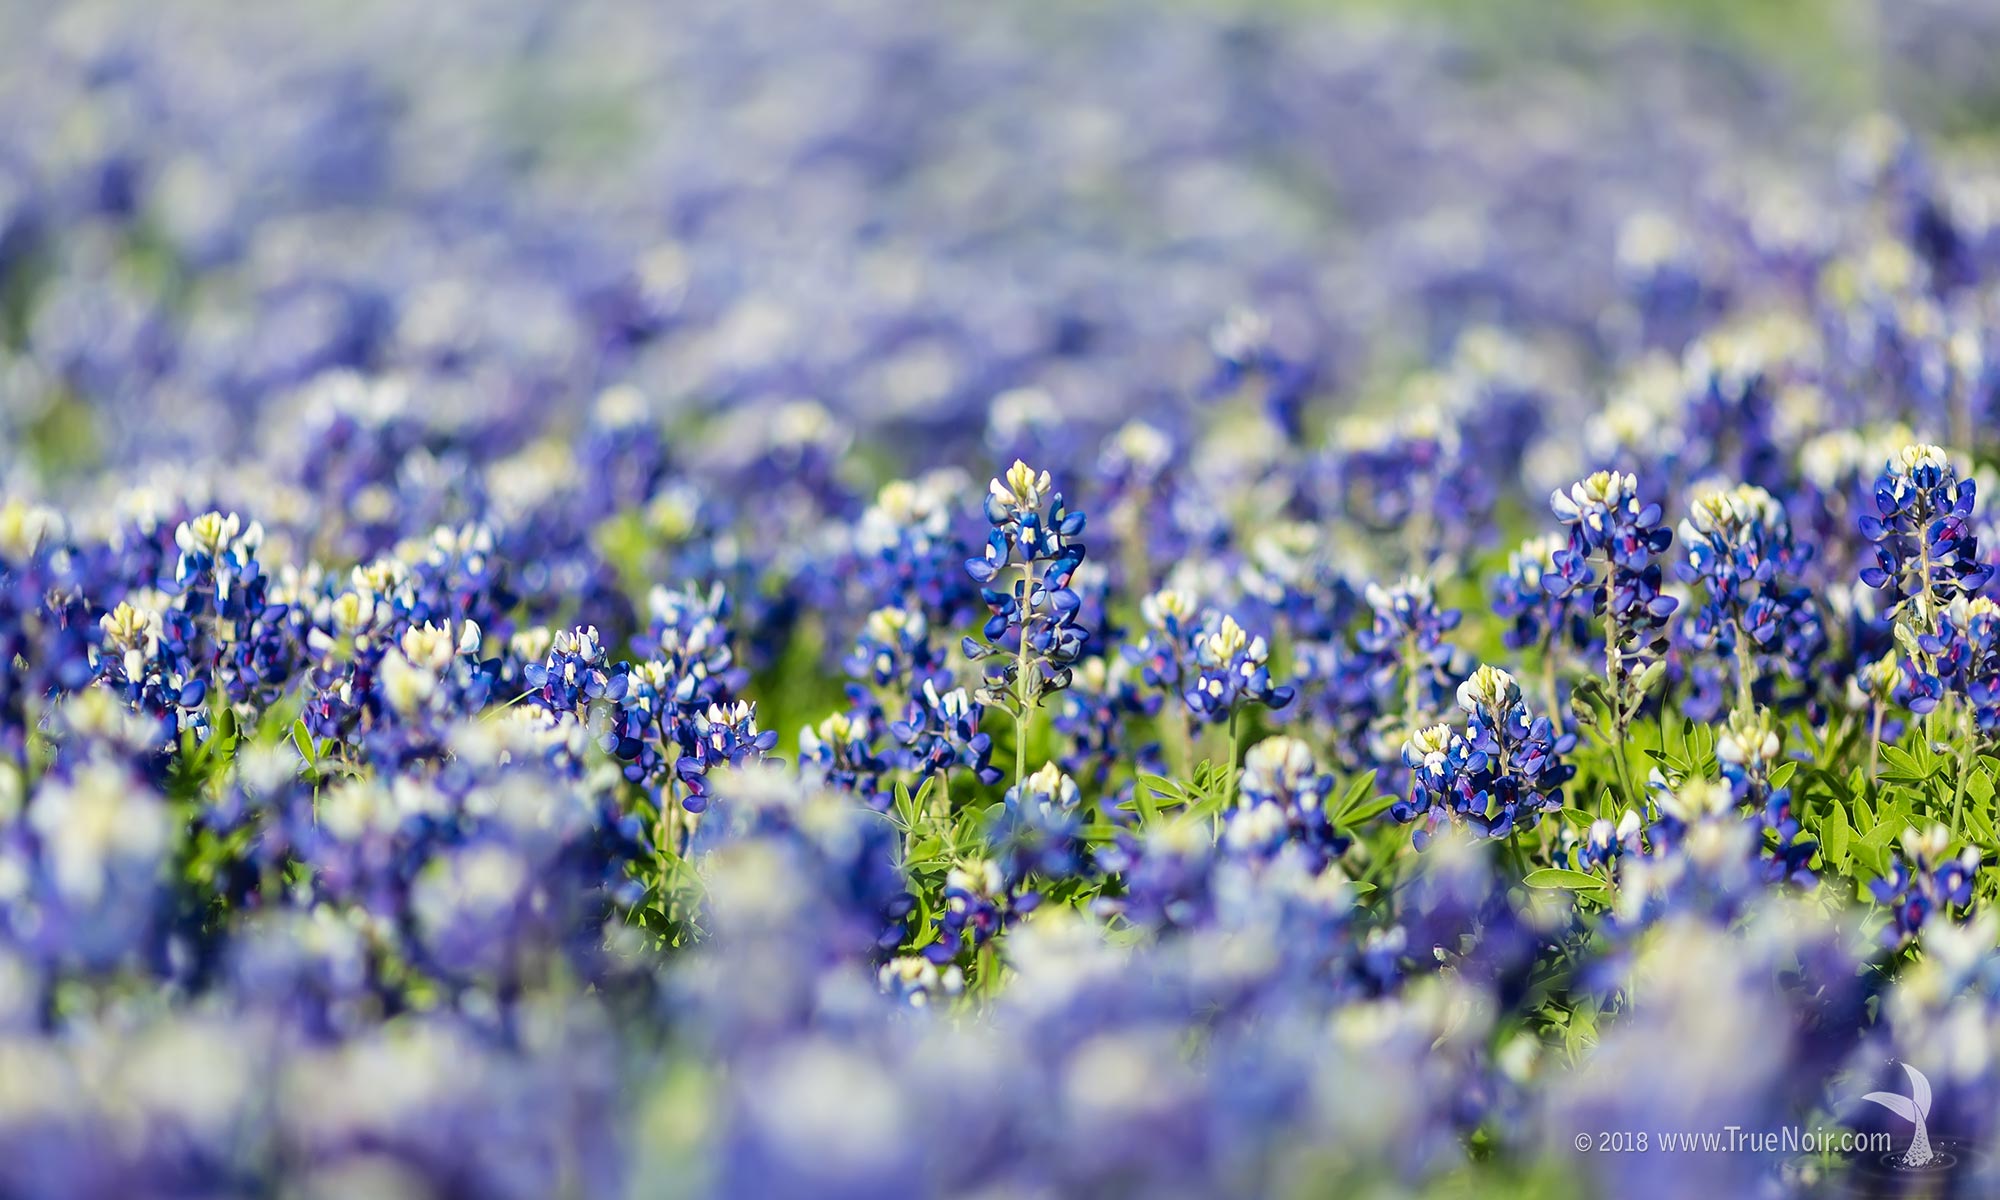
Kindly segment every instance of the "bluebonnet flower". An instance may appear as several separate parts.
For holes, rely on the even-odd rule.
[[[824,965],[856,960],[872,966],[888,960],[905,940],[916,900],[899,865],[894,827],[837,792],[819,788],[767,762],[749,765],[714,779],[718,802],[690,839],[689,851],[717,878],[708,895],[716,936],[730,938],[739,948],[782,951],[782,960],[763,962],[774,974],[748,983],[755,988],[775,983],[812,987]],[[761,1003],[744,996],[746,1010]]]
[[[484,633],[476,623],[466,621],[455,629],[443,624],[410,625],[381,658],[376,679],[382,710],[399,718],[402,725],[400,751],[410,754],[425,754],[437,744],[445,724],[455,715],[483,710],[490,694],[497,664],[480,658]]]
[[[1925,283],[1926,264],[1903,241],[1883,236],[1835,258],[1822,270],[1821,289],[1839,295],[1833,304],[1844,310],[1844,319],[1831,331],[1834,375],[1843,386],[1868,388],[1878,404],[1920,428],[1951,428],[1955,439],[1967,432],[1951,408],[1952,366],[1949,323],[1939,298]]]
[[[547,920],[549,905],[544,883],[533,871],[534,865],[513,848],[496,839],[486,838],[449,848],[428,863],[412,884],[409,907],[427,961],[447,980],[492,982],[502,986],[518,986],[519,975],[531,966],[525,959],[530,943],[541,939],[539,927]]]
[[[1960,631],[1952,627],[1951,608],[1961,598],[1975,596],[1991,577],[1994,567],[1979,558],[1976,533],[1970,523],[1977,490],[1972,479],[1960,480],[1943,450],[1934,446],[1912,444],[1892,456],[1875,486],[1875,516],[1865,512],[1859,518],[1862,534],[1875,545],[1875,565],[1861,569],[1861,582],[1884,593],[1896,622],[1895,637],[1903,652],[1903,676],[1893,693],[1898,703],[1919,716],[1931,714],[1953,685],[1964,688],[1959,657],[1965,649]]]
[[[992,528],[984,557],[966,560],[967,571],[982,587],[982,598],[992,613],[983,631],[984,642],[966,639],[966,653],[974,659],[1014,654],[1014,665],[997,667],[1001,693],[1032,708],[1040,695],[1067,685],[1066,667],[1078,657],[1087,632],[1073,624],[1078,600],[1067,584],[1086,553],[1082,544],[1074,539],[1084,531],[1085,514],[1067,510],[1061,494],[1051,490],[1050,476],[1017,461],[1004,477],[992,480],[985,511]],[[991,585],[1010,569],[1020,574],[1002,589]]]
[[[907,607],[943,627],[962,625],[969,617],[976,597],[963,567],[967,552],[958,530],[957,496],[964,490],[963,474],[953,471],[940,471],[912,481],[895,481],[883,486],[875,500],[855,522],[853,535],[856,581],[871,607]]]
[[[1638,321],[1640,339],[1644,345],[1677,348],[1685,344],[1712,312],[1720,307],[1721,293],[1706,276],[1698,249],[1689,236],[1671,217],[1658,211],[1641,211],[1627,218],[1618,231],[1615,262]]]
[[[1216,843],[1208,822],[1177,813],[1151,825],[1137,835],[1122,831],[1113,844],[1098,853],[1104,871],[1117,877],[1122,894],[1100,897],[1097,909],[1148,930],[1189,929],[1201,926],[1213,914],[1215,902],[1212,883],[1218,860]]]
[[[1932,713],[1950,697],[1957,697],[1966,754],[1979,742],[1990,741],[2000,725],[2000,604],[1985,596],[1968,599],[1960,595],[1935,616],[1934,632],[1916,633],[1906,624],[1897,625],[1895,635],[1904,653],[1899,662],[1886,656],[1872,671],[1874,689],[1920,717]],[[1961,765],[1961,780],[1969,774],[1967,766]],[[1882,680],[1893,681],[1885,690]]]
[[[1196,598],[1185,589],[1165,588],[1145,596],[1140,603],[1140,612],[1147,631],[1138,641],[1123,648],[1122,655],[1140,665],[1141,677],[1146,684],[1170,695],[1178,695],[1186,685],[1190,670],[1194,638],[1200,628],[1201,608]]]
[[[1438,716],[1456,681],[1471,669],[1470,655],[1445,639],[1461,620],[1459,611],[1441,607],[1429,582],[1413,576],[1390,588],[1370,583],[1365,591],[1369,623],[1338,641],[1299,643],[1292,648],[1298,679],[1317,715],[1334,733],[1336,750],[1343,761],[1354,766],[1378,766],[1398,760],[1404,734]]]
[[[930,640],[930,626],[922,611],[889,606],[869,612],[845,665],[852,682],[848,696],[857,704],[875,705],[876,689],[900,690],[905,693],[917,691],[926,683],[948,681],[948,674],[941,649]]]
[[[1247,598],[1268,611],[1272,627],[1296,641],[1323,642],[1345,637],[1365,608],[1361,583],[1350,575],[1349,570],[1322,528],[1301,522],[1285,522],[1254,531],[1238,577]],[[1245,615],[1262,616],[1249,609]]]
[[[1671,545],[1672,535],[1662,524],[1659,504],[1640,505],[1635,476],[1604,470],[1550,496],[1551,510],[1569,530],[1567,547],[1554,556],[1555,573],[1543,577],[1543,586],[1553,594],[1564,595],[1593,586],[1608,587],[1612,596],[1605,606],[1622,622],[1629,620],[1641,629],[1657,628],[1675,608],[1673,599],[1659,595],[1658,568],[1654,560]],[[1600,582],[1591,563],[1600,558],[1611,566],[1610,579]]]
[[[1620,835],[1620,851],[1610,856],[1618,886],[1614,916],[1622,932],[1636,931],[1673,917],[1700,914],[1725,922],[1741,915],[1755,900],[1767,894],[1771,871],[1760,863],[1764,843],[1760,821],[1742,819],[1736,791],[1725,781],[1708,779],[1669,779],[1656,773],[1648,788],[1658,813],[1636,841]]]
[[[1096,473],[1106,525],[1117,548],[1115,560],[1121,583],[1126,589],[1139,589],[1153,577],[1153,563],[1180,561],[1186,546],[1172,519],[1172,507],[1177,490],[1173,487],[1174,439],[1159,427],[1137,418],[1126,423],[1106,438],[1097,459]]]
[[[1466,739],[1485,757],[1493,775],[1487,787],[1497,816],[1487,831],[1502,837],[1514,827],[1533,828],[1541,814],[1562,808],[1564,784],[1575,775],[1575,768],[1564,763],[1563,756],[1575,748],[1576,736],[1556,730],[1549,716],[1532,716],[1518,684],[1505,670],[1483,665],[1456,689],[1458,705],[1469,717]]]
[[[1680,450],[1677,465],[1694,475],[1712,474],[1774,488],[1790,482],[1789,452],[1780,432],[1784,418],[1797,419],[1797,414],[1780,413],[1780,397],[1794,404],[1817,393],[1781,392],[1781,380],[1795,368],[1792,361],[1809,359],[1818,335],[1786,312],[1764,313],[1722,324],[1691,342],[1682,356],[1681,385],[1683,399],[1677,422],[1687,443]]]
[[[758,729],[754,703],[739,701],[726,704],[716,704],[680,722],[676,732],[681,752],[674,765],[675,774],[688,791],[682,802],[689,813],[700,813],[706,810],[710,788],[708,776],[718,767],[762,761],[777,744],[777,732]]]
[[[1027,723],[1046,695],[1065,688],[1089,633],[1076,622],[1081,600],[1068,584],[1086,552],[1077,539],[1085,527],[1085,514],[1066,509],[1062,494],[1053,491],[1050,476],[1017,460],[1004,476],[991,481],[984,511],[992,527],[984,557],[967,559],[966,570],[981,587],[981,598],[991,613],[979,640],[965,638],[967,657],[988,662],[982,700],[1005,707],[1016,719],[1017,779],[1026,775]]]
[[[1785,509],[1766,490],[1748,484],[1698,495],[1680,533],[1689,559],[1676,570],[1684,582],[1701,584],[1704,602],[1678,626],[1681,638],[1696,652],[1713,652],[1732,663],[1736,709],[1748,709],[1772,691],[1759,685],[1780,676],[1810,691],[1816,660],[1827,644],[1809,589],[1796,582],[1812,555],[1811,548],[1796,544]],[[1713,718],[1717,709],[1711,704],[1690,713],[1699,718]],[[1714,695],[1719,689],[1697,683],[1696,695]],[[1706,665],[1697,667],[1697,675],[1714,670]]]
[[[1553,572],[1555,555],[1569,544],[1565,536],[1551,533],[1530,537],[1509,553],[1506,571],[1492,579],[1493,612],[1509,623],[1503,634],[1504,645],[1515,650],[1541,646],[1547,655],[1562,647],[1582,651],[1591,646],[1595,637],[1585,596],[1579,593],[1556,595],[1543,586],[1543,576]]]
[[[1369,625],[1355,634],[1355,647],[1361,652],[1348,669],[1360,674],[1363,685],[1376,694],[1376,711],[1396,714],[1408,729],[1438,714],[1469,663],[1465,651],[1445,640],[1463,618],[1458,610],[1440,607],[1430,581],[1410,576],[1390,588],[1370,583],[1365,593],[1372,615]]]
[[[963,970],[955,964],[942,967],[923,955],[903,955],[881,965],[878,976],[882,990],[900,1003],[919,1008],[927,1006],[939,998],[957,996],[964,988]]]
[[[1081,800],[1076,783],[1054,763],[1048,763],[1006,793],[988,834],[1010,894],[1021,894],[1030,875],[1047,884],[1060,883],[1078,875],[1084,868],[1086,851]]]
[[[1608,817],[1594,819],[1580,837],[1572,827],[1563,830],[1564,846],[1558,863],[1576,870],[1588,872],[1603,868],[1614,872],[1618,860],[1628,854],[1641,853],[1640,837],[1643,826],[1638,810],[1628,808],[1615,823]]]
[[[589,702],[606,696],[612,685],[605,654],[595,626],[584,626],[554,633],[544,662],[528,664],[523,671],[534,700],[552,713],[580,718]]]
[[[662,692],[686,717],[733,698],[747,680],[747,673],[735,663],[727,622],[732,609],[727,591],[718,583],[705,593],[692,585],[676,591],[656,586],[648,595],[649,624],[645,633],[633,639],[635,652],[660,664],[662,676],[669,686]]]
[[[145,951],[165,914],[160,870],[172,843],[173,821],[165,801],[120,763],[95,757],[63,775],[46,777],[37,787],[15,835],[0,840],[0,867],[16,884],[0,903],[0,926],[6,937],[51,962],[66,962],[88,970],[104,969]],[[9,851],[19,845],[26,861],[8,861]]]
[[[270,581],[257,557],[265,532],[254,520],[246,528],[237,514],[211,511],[177,527],[174,540],[180,549],[173,582],[175,606],[194,623],[187,651],[188,666],[200,689],[211,679],[226,689],[229,700],[267,699],[291,671],[291,646],[285,623],[286,607],[269,601]],[[200,704],[200,698],[190,699],[183,693],[180,701],[189,708]]]
[[[199,720],[181,709],[200,709],[208,695],[209,677],[195,662],[197,632],[190,617],[158,595],[136,592],[99,619],[100,637],[93,651],[100,679],[115,689],[134,708],[161,720],[165,729],[172,733]]]
[[[1652,686],[1664,671],[1665,627],[1678,602],[1661,592],[1661,567],[1655,559],[1671,545],[1672,532],[1662,525],[1659,504],[1640,504],[1635,476],[1602,470],[1550,496],[1551,509],[1569,531],[1569,544],[1554,556],[1554,572],[1543,576],[1543,586],[1554,596],[1565,597],[1583,590],[1593,596],[1593,610],[1603,624],[1605,662],[1604,695],[1610,715],[1606,735],[1613,743],[1624,772],[1624,746],[1630,723]],[[1603,566],[1602,578],[1593,564]]]
[[[0,659],[8,668],[0,673],[0,754],[24,764],[30,723],[37,719],[35,710],[56,681],[49,669],[72,655],[57,653],[55,663],[47,662],[43,643],[61,623],[49,619],[48,602],[57,557],[66,553],[63,518],[54,510],[9,499],[0,506]],[[95,672],[86,631],[76,630],[68,636],[74,643],[74,675],[65,682],[69,689],[87,684]]]
[[[836,713],[825,718],[816,726],[806,726],[800,730],[800,766],[814,768],[830,785],[850,791],[868,807],[885,812],[893,801],[893,795],[882,783],[890,765],[888,759],[875,749],[874,720],[866,711],[846,714]]]
[[[1363,417],[1351,418],[1336,429],[1330,453],[1330,481],[1336,492],[1337,512],[1377,535],[1399,537],[1407,570],[1422,570],[1436,561],[1457,561],[1484,534],[1494,497],[1481,460],[1468,450],[1460,431],[1436,405],[1420,398],[1393,422]]]
[[[1954,608],[1949,617],[1953,625],[1963,630],[1964,647],[1962,677],[1965,695],[1971,706],[1975,728],[1987,739],[2000,738],[2000,604],[1984,595]]]
[[[1993,574],[1993,566],[1981,560],[1971,521],[1977,491],[1972,479],[1960,479],[1942,448],[1915,444],[1905,447],[1890,459],[1874,486],[1874,513],[1862,512],[1858,521],[1865,537],[1876,546],[1875,563],[1860,571],[1863,582],[1886,593],[1896,610],[1907,608],[1920,630],[1928,633],[1937,613],[1959,594],[1976,595]]]
[[[1808,865],[1818,850],[1818,841],[1804,835],[1790,787],[1775,785],[1771,775],[1778,766],[1781,742],[1768,709],[1754,707],[1734,709],[1717,740],[1715,751],[1721,773],[1738,803],[1752,807],[1766,840],[1760,840],[1760,854],[1770,880],[1810,888],[1817,880]]]
[[[1078,664],[1070,687],[1061,694],[1054,713],[1054,727],[1071,740],[1057,761],[1066,773],[1102,785],[1120,760],[1130,758],[1142,770],[1157,771],[1162,761],[1157,743],[1134,744],[1134,720],[1153,716],[1160,708],[1160,695],[1142,685],[1140,674],[1127,654],[1087,657]]]
[[[1248,309],[1237,309],[1216,325],[1208,339],[1215,364],[1202,390],[1208,398],[1224,397],[1256,381],[1262,389],[1261,405],[1270,419],[1290,438],[1300,436],[1301,408],[1316,383],[1317,368],[1309,358],[1282,353],[1275,343],[1271,323],[1265,316]]]
[[[1287,846],[1297,845],[1305,852],[1307,867],[1315,872],[1344,854],[1350,840],[1335,830],[1326,805],[1332,790],[1332,778],[1321,770],[1309,746],[1295,737],[1277,736],[1259,741],[1245,753],[1236,806],[1228,815],[1223,838],[1228,847],[1263,861],[1273,858]]]
[[[1575,746],[1575,735],[1556,733],[1548,717],[1532,717],[1512,676],[1496,667],[1482,666],[1457,689],[1458,705],[1470,718],[1464,734],[1442,724],[1414,732],[1405,743],[1402,760],[1411,771],[1411,795],[1391,808],[1392,816],[1406,823],[1424,819],[1412,837],[1420,850],[1446,825],[1466,825],[1483,836],[1507,837],[1518,828],[1532,828],[1544,813],[1562,807],[1562,786],[1576,773],[1561,757]]]
[[[1040,903],[1040,894],[1033,891],[1017,893],[1010,887],[1000,864],[990,858],[968,858],[949,870],[941,896],[944,907],[936,922],[936,939],[923,948],[924,957],[941,966],[952,962],[967,950],[977,951],[993,942],[1016,916],[1032,911]]]
[[[1421,850],[1441,831],[1460,821],[1484,822],[1487,815],[1487,797],[1477,789],[1476,778],[1489,766],[1484,755],[1453,727],[1442,723],[1411,732],[1404,744],[1401,759],[1410,772],[1410,795],[1394,804],[1389,812],[1398,822],[1409,823],[1422,819],[1424,824],[1413,832],[1413,843]]]
[[[213,615],[220,620],[234,619],[244,612],[246,585],[253,584],[262,574],[256,555],[264,537],[262,526],[254,521],[246,528],[238,514],[212,511],[181,524],[175,531],[175,542],[180,551],[175,570],[175,585],[193,615]]]
[[[481,523],[456,526],[440,525],[417,547],[400,549],[398,557],[407,562],[407,590],[397,588],[399,603],[410,620],[420,623],[475,622],[483,628],[504,629],[519,597],[511,580],[507,557],[497,545],[492,529]],[[392,590],[378,585],[378,590],[386,595]]]
[[[1966,917],[1973,902],[1972,885],[1981,863],[1977,847],[1967,846],[1956,855],[1948,854],[1952,836],[1943,825],[1933,824],[1926,829],[1906,828],[1901,835],[1901,853],[1892,857],[1890,874],[1869,884],[1873,901],[1888,908],[1891,920],[1882,933],[1883,942],[1894,949],[1914,942],[1932,915]]]
[[[1209,722],[1229,721],[1232,726],[1242,709],[1254,703],[1276,710],[1288,707],[1296,693],[1294,687],[1273,684],[1268,667],[1269,649],[1262,636],[1251,636],[1229,614],[1219,614],[1196,632],[1191,642],[1193,677],[1183,694],[1189,708]]]
[[[585,511],[593,521],[600,521],[625,511],[643,509],[658,493],[670,476],[671,454],[664,433],[651,411],[646,395],[631,385],[618,385],[603,390],[591,404],[589,420],[580,437],[575,456],[581,468],[585,489]]]
[[[991,765],[992,737],[978,729],[984,708],[962,687],[941,692],[934,681],[926,681],[910,699],[904,716],[890,724],[890,732],[902,746],[903,766],[924,778],[959,768],[969,771],[983,784],[996,783],[1002,776],[1000,769]]]

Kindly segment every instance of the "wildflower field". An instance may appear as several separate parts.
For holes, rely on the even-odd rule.
[[[1961,1196],[2000,1187],[2000,157],[2000,10],[1984,0],[1785,5],[1793,47],[1664,19],[1532,24],[1502,45],[1428,9],[732,0],[227,5],[78,2],[0,10],[0,1198],[340,1198]]]

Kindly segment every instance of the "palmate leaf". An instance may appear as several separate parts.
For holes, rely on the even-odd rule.
[[[1923,786],[1943,769],[1943,763],[1926,754],[1921,755],[1893,746],[1884,746],[1881,752],[1885,767],[1880,776],[1884,782]]]
[[[1851,852],[1854,858],[1869,868],[1872,875],[1879,876],[1888,874],[1890,846],[1907,826],[1907,822],[1891,818],[1879,821],[1862,837],[1851,842]]]

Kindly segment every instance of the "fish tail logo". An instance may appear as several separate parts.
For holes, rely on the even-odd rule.
[[[1878,1104],[1913,1124],[1914,1134],[1908,1149],[1899,1161],[1904,1167],[1919,1168],[1930,1165],[1936,1158],[1928,1136],[1927,1122],[1932,1102],[1932,1089],[1926,1076],[1911,1064],[1902,1063],[1911,1083],[1911,1096],[1878,1091],[1866,1094],[1862,1099]]]

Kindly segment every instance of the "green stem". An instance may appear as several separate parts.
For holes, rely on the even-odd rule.
[[[1867,778],[1870,784],[1874,783],[1878,769],[1883,724],[1886,707],[1879,698],[1874,698],[1872,702]]]
[[[1226,756],[1227,770],[1227,787],[1225,793],[1225,807],[1233,808],[1236,800],[1239,780],[1237,763],[1238,727],[1239,711],[1232,707],[1227,724],[1228,747]]]
[[[1747,634],[1739,617],[1736,621],[1735,653],[1737,682],[1737,710],[1748,714],[1754,707],[1753,694],[1756,670]]]
[[[660,910],[663,916],[669,916],[669,895],[673,857],[677,855],[677,822],[675,818],[679,808],[675,792],[675,766],[679,757],[679,748],[675,745],[667,763],[666,782],[662,790],[657,818],[656,849],[658,860],[658,885]]]
[[[1038,701],[1030,676],[1029,639],[1028,629],[1034,586],[1034,580],[1029,565],[1025,563],[1021,566],[1023,578],[1018,617],[1020,625],[1015,688],[1016,709],[1015,716],[1016,738],[1016,782],[1024,796],[1027,771],[1027,733],[1033,710]]]
[[[1917,538],[1918,543],[1922,590],[1911,598],[1916,610],[1917,631],[1922,636],[1936,633],[1934,605],[1930,593],[1929,569],[1931,565],[1928,536]],[[1917,663],[1926,675],[1936,675],[1935,658],[1919,646],[1915,647]],[[1925,740],[1933,748],[1936,743],[1935,729],[1936,709],[1924,715],[1923,724]]]
[[[1959,837],[1962,827],[1961,823],[1967,776],[1970,770],[1975,737],[1969,704],[1962,707],[1963,718],[1960,739],[1960,750],[1955,782],[1950,828],[1954,838]]]
[[[1016,757],[1016,786],[1024,788],[1027,775],[1027,732],[1031,711],[1025,707],[1015,713]],[[1025,795],[1025,790],[1020,794]]]
[[[1604,618],[1607,696],[1612,712],[1610,735],[1620,786],[1628,804],[1639,799],[1634,790],[1625,745],[1627,717],[1625,711],[1625,689],[1621,679],[1622,657],[1620,630],[1613,602],[1613,577],[1617,567],[1607,552],[1605,559],[1605,609]]]

